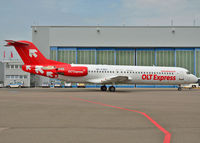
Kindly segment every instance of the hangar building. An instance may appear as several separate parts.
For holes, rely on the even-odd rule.
[[[67,63],[88,64],[97,64],[120,65],[156,66],[173,66],[186,68],[192,73],[198,77],[200,77],[200,26],[32,26],[32,41],[47,58]],[[47,82],[48,80],[41,76],[39,82],[40,86],[43,82]],[[130,86],[142,86],[140,85],[127,85]],[[154,85],[149,87],[159,87]],[[143,85],[142,87],[147,87]]]

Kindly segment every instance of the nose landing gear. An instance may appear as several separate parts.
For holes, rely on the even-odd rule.
[[[182,89],[182,87],[178,87],[178,91],[181,91]]]
[[[178,91],[182,91],[182,89],[181,84],[180,86],[179,84]]]

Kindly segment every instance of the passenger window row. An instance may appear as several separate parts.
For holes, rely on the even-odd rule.
[[[90,70],[87,72],[92,73],[126,73],[130,74],[128,73],[133,74],[131,73],[135,74],[133,73],[138,74],[159,74],[162,75],[160,74],[164,75],[163,74],[167,75],[165,74],[170,75],[174,75],[174,73],[170,72],[140,72],[126,71],[108,71],[94,70]]]

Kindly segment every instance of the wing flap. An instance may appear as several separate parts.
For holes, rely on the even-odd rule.
[[[111,76],[113,77],[104,78],[94,79],[87,81],[89,82],[99,84],[106,84],[119,83],[123,83],[127,82],[131,80],[128,76]]]
[[[128,76],[116,76],[114,77],[113,77],[105,79],[106,80],[102,82],[104,83],[122,83],[129,80]]]

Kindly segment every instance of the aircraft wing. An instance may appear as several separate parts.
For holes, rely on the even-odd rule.
[[[94,83],[101,84],[105,84],[120,83],[126,83],[132,79],[127,76],[111,76],[113,77],[108,77],[104,78],[96,79],[89,80],[89,82]]]

